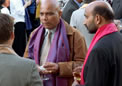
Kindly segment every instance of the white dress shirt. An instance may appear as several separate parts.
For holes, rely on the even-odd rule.
[[[1,13],[7,14],[10,15],[10,13],[8,9],[8,8],[5,7],[1,9]]]
[[[25,10],[23,5],[22,0],[10,0],[10,8],[11,16],[15,19],[15,23],[20,22],[25,22],[25,17],[24,19],[25,14]]]

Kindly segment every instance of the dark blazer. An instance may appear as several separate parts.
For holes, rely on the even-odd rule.
[[[70,19],[73,11],[77,10],[79,7],[74,1],[75,0],[69,0],[63,10],[62,17],[66,22],[70,24]]]
[[[84,79],[86,83],[85,82],[85,86],[122,86],[122,34],[119,33],[119,32],[115,32],[105,36],[98,41],[93,48],[92,51],[91,51],[86,64],[84,70]]]
[[[34,62],[28,59],[22,58],[16,55],[10,54],[0,54],[0,86],[42,86],[42,82],[41,82],[39,74],[37,71],[37,70],[36,66]]]
[[[122,23],[122,0],[113,0],[112,7],[115,13],[115,18],[121,20]]]

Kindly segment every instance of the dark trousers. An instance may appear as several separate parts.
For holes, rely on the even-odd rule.
[[[19,22],[17,23],[16,23],[14,27],[15,27],[15,28],[14,32],[15,30],[14,34],[15,32],[15,37],[13,45],[13,48],[15,51],[19,56],[23,56],[25,50],[26,44],[26,34],[25,29],[26,27],[24,22]]]

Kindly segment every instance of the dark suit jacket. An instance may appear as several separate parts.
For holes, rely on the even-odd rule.
[[[39,74],[37,71],[37,70],[36,66],[34,62],[28,59],[22,58],[13,54],[0,54],[0,86],[42,86],[41,83],[42,85]]]
[[[119,32],[115,32],[105,36],[98,41],[95,45],[90,53],[90,54],[86,63],[84,70],[84,74],[85,86],[122,86],[122,34],[119,33]]]
[[[75,0],[69,0],[63,10],[62,17],[66,22],[70,24],[70,19],[73,11],[77,10],[79,7],[74,1]]]
[[[115,18],[121,20],[122,23],[122,0],[113,0],[112,7],[115,13]]]

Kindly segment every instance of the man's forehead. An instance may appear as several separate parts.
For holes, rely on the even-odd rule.
[[[57,7],[58,3],[57,4],[57,0],[41,0],[41,6],[50,6]]]
[[[92,13],[92,9],[90,8],[86,8],[85,10],[85,14],[91,14]]]
[[[56,7],[49,5],[44,5],[40,7],[40,10],[55,10],[56,8]]]
[[[42,4],[40,8],[41,9],[56,9],[57,8],[56,5],[49,3],[44,3],[46,4]]]

